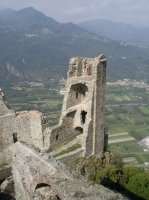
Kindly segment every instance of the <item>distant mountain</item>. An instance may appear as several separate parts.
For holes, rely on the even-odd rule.
[[[149,61],[148,57],[149,53],[149,49],[139,47],[117,42],[92,33],[72,23],[68,23],[62,24],[47,16],[31,7],[17,11],[11,10],[7,10],[0,12],[0,83],[16,81],[21,80],[48,81],[50,78],[59,77],[66,74],[68,67],[69,58],[75,56],[95,56],[102,53],[106,55],[108,59],[108,79],[120,79],[122,78],[149,79]]]
[[[105,37],[111,38],[112,39],[121,41],[126,42],[128,42],[132,44],[144,45],[149,46],[149,36],[148,38],[149,32],[149,27],[140,28],[128,24],[116,22],[108,20],[102,19],[95,19],[87,21],[86,21],[79,24],[78,25],[83,28],[89,31]]]

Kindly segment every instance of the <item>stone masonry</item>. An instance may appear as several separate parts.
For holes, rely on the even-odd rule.
[[[49,147],[53,150],[62,144],[70,141],[76,137],[79,137],[82,145],[83,151],[83,155],[89,156],[92,155],[101,156],[105,148],[106,140],[105,142],[104,124],[105,102],[105,95],[106,73],[106,61],[105,56],[101,55],[94,58],[89,58],[79,57],[71,58],[69,65],[68,77],[66,87],[66,93],[64,99],[61,117],[58,125],[52,128],[47,128],[44,134],[45,136],[45,148],[47,151]]]
[[[105,56],[101,55],[94,58],[87,58],[81,57],[71,58],[69,66],[68,77],[66,87],[66,93],[64,99],[61,117],[58,125],[51,128],[47,126],[46,119],[43,114],[37,111],[24,111],[16,113],[9,109],[6,104],[4,95],[1,90],[0,105],[0,135],[1,139],[0,148],[0,164],[5,162],[8,163],[11,158],[10,154],[8,150],[8,146],[18,141],[22,141],[30,144],[34,144],[39,150],[43,149],[47,151],[56,149],[57,147],[70,141],[77,137],[78,137],[82,146],[83,151],[83,155],[89,156],[92,155],[101,156],[105,148],[106,140],[105,142],[104,123],[105,97],[106,71],[106,61]]]
[[[29,144],[34,144],[37,148],[42,149],[44,148],[44,136],[43,134],[46,128],[47,122],[47,121],[43,113],[36,111],[21,111],[23,112],[16,113],[16,129],[15,129],[17,136],[17,140],[19,141],[23,141]]]
[[[100,185],[93,186],[93,185],[80,175],[70,172],[65,165],[51,157],[47,153],[43,152],[37,153],[33,146],[17,142],[16,144],[11,147],[13,154],[13,170],[12,170],[15,183],[16,200],[56,200],[112,200],[128,200],[128,199],[119,194],[112,191]]]
[[[13,145],[13,139],[12,135],[15,129],[15,112],[9,109],[6,103],[5,98],[5,97],[2,91],[0,91],[0,168],[8,164],[10,164],[11,160],[11,154],[8,148],[12,143]]]
[[[4,93],[0,91],[0,156],[0,165],[7,164],[11,162],[11,156],[9,151],[8,146],[18,141],[22,141],[30,144],[34,144],[38,149],[53,150],[59,146],[72,140],[77,137],[79,138],[83,150],[83,154],[88,156],[93,155],[101,156],[105,147],[104,120],[105,98],[106,70],[106,61],[105,56],[101,55],[94,58],[80,58],[82,57],[71,58],[69,66],[68,76],[66,88],[66,92],[63,105],[62,112],[59,124],[56,126],[51,128],[47,127],[46,120],[43,114],[37,111],[24,111],[17,113],[9,109],[6,103]]]
[[[94,58],[76,57],[70,59],[68,75],[66,87],[66,93],[64,99],[61,117],[60,118],[59,124],[51,128],[47,126],[47,121],[44,115],[37,111],[24,111],[16,113],[8,108],[5,99],[3,92],[0,89],[0,166],[4,164],[9,165],[12,160],[12,156],[9,150],[11,145],[13,156],[12,170],[15,184],[16,199],[28,200],[53,199],[57,200],[86,199],[102,199],[124,199],[105,189],[102,191],[102,186],[96,187],[91,186],[82,178],[76,177],[67,170],[65,165],[51,157],[52,153],[62,146],[67,144],[69,146],[72,141],[77,140],[81,146],[81,156],[89,156],[94,155],[98,157],[102,156],[103,152],[106,148],[107,141],[106,140],[104,128],[105,100],[106,70],[106,61],[105,56],[101,55]],[[109,196],[105,195],[108,191]],[[50,151],[50,155],[46,153]],[[74,155],[70,156],[70,160]],[[79,156],[79,154],[75,154],[75,156]]]
[[[23,141],[28,143],[29,144],[33,144],[39,149],[43,149],[44,147],[44,138],[43,134],[45,130],[47,121],[43,114],[37,111],[24,111],[17,113],[16,113],[12,110],[9,109],[5,100],[5,98],[4,94],[0,89],[0,180],[4,179],[5,178],[11,174],[10,171],[10,165],[12,161],[12,156],[8,146],[10,146],[14,143],[18,141]]]

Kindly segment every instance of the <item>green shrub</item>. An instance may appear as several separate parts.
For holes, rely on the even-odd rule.
[[[136,175],[130,177],[128,182],[126,186],[127,190],[128,190],[132,193],[138,196],[139,197],[143,198],[147,200],[149,199],[149,174],[144,172],[145,173],[141,173],[135,174]]]
[[[97,184],[101,184],[116,190],[123,190],[123,192],[132,194],[138,197],[138,198],[142,198],[146,200],[149,200],[149,172],[144,171],[144,169],[142,168],[130,166],[124,167],[121,158],[117,155],[112,155],[108,152],[106,152],[103,157],[102,159],[98,159],[93,156],[89,158],[82,158],[78,159],[77,165],[82,175],[86,176],[90,181],[92,181]]]

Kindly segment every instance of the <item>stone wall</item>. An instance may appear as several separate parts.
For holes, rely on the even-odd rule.
[[[5,104],[4,97],[3,99],[0,95],[0,168],[6,165],[10,164],[11,160],[11,153],[8,148],[12,143],[13,145],[13,138],[12,135],[14,130],[15,132],[15,113],[7,107],[6,102]]]
[[[69,171],[65,165],[51,157],[45,153],[37,153],[34,148],[24,144],[18,142],[13,145],[12,149],[13,155],[13,175],[15,186],[16,200],[41,200],[45,199],[66,200],[73,200],[77,199],[78,200],[82,199],[87,200],[109,200],[113,199],[122,200],[127,200],[124,197],[107,189],[102,186],[93,186],[82,177],[74,173]]]
[[[18,113],[16,119],[16,130],[18,141],[23,141],[28,143],[29,144],[33,144],[40,149],[43,149],[44,143],[44,138],[43,133],[46,127],[46,120],[41,112],[35,111],[24,111]]]
[[[10,165],[12,160],[12,156],[10,150],[9,152],[9,147],[14,143],[18,141],[21,141],[29,143],[27,144],[32,144],[36,146],[39,150],[44,148],[44,138],[43,133],[46,128],[47,124],[46,119],[43,114],[37,111],[28,111],[16,113],[8,108],[8,107],[5,101],[4,95],[1,91],[0,93],[0,168],[1,172],[0,175],[0,179],[2,178],[4,174],[8,171],[7,169]],[[8,177],[9,175],[11,173],[8,173]]]
[[[67,114],[63,120],[61,125],[58,125],[49,130],[48,134],[47,132],[47,137],[44,139],[49,141],[46,146],[46,144],[45,143],[45,148],[47,145],[47,150],[48,148],[52,150],[56,149],[59,145],[64,144],[72,140],[78,136],[79,135],[83,133],[82,129],[77,129],[77,127],[74,127],[74,120],[76,113],[76,111],[72,111]],[[50,134],[50,139],[49,137]]]

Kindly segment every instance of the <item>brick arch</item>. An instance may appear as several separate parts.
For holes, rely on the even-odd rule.
[[[33,198],[39,197],[39,196],[43,198],[43,199],[47,198],[47,194],[49,198],[52,197],[57,200],[62,200],[57,192],[58,191],[53,190],[53,188],[49,185],[44,183],[40,183],[39,185],[38,183],[35,189],[34,196]]]
[[[50,183],[48,179],[46,177],[42,176],[37,176],[33,179],[32,184],[33,186],[32,191],[34,192],[36,188],[37,185],[41,183],[43,183],[49,185],[50,185]]]
[[[79,91],[77,92],[83,93],[83,91],[86,92],[88,91],[88,88],[85,84],[81,83],[77,83],[72,85],[71,86],[70,90]]]
[[[67,108],[83,103],[81,102],[84,101],[86,98],[88,90],[88,88],[85,84],[81,83],[77,83],[72,85],[71,85],[68,95]]]
[[[31,193],[32,199],[35,193],[37,191],[35,190],[41,187],[44,187],[49,186],[56,195],[57,193],[57,196],[58,200],[60,200],[64,198],[62,193],[57,190],[57,186],[55,184],[54,186],[52,182],[50,182],[50,180],[43,176],[37,176],[33,179],[32,184],[32,195]]]

